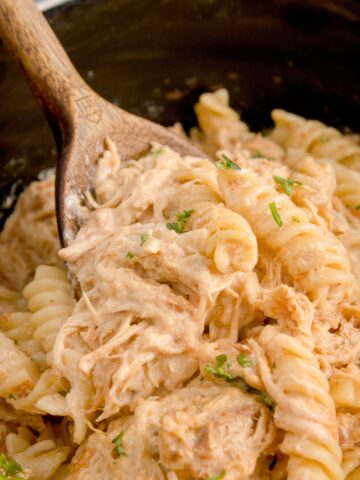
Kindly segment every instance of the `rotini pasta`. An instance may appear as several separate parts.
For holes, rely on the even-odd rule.
[[[0,285],[0,303],[1,313],[3,314],[14,311],[19,311],[25,309],[25,303],[21,295],[17,292]]]
[[[275,128],[271,134],[271,138],[285,148],[300,148],[317,157],[337,161],[355,170],[360,171],[360,146],[351,140],[344,136],[336,129],[329,127],[318,121],[312,120],[307,120],[297,115],[276,108],[272,113],[272,117],[275,123]]]
[[[344,452],[343,461],[342,466],[346,476],[346,480],[360,480],[360,449],[355,447],[354,449],[348,450]]]
[[[32,389],[39,377],[39,373],[35,363],[22,352],[17,347],[15,343],[0,332],[0,396],[5,397],[19,396],[21,397],[26,395]]]
[[[240,141],[253,138],[254,134],[250,132],[246,124],[240,120],[240,116],[229,106],[229,93],[224,89],[220,89],[213,93],[206,93],[201,95],[199,101],[195,106],[195,110],[202,133],[197,129],[191,130],[191,136],[195,142],[199,142],[203,150],[212,155],[219,149],[223,148],[232,150]]]
[[[319,171],[323,170],[323,174],[321,178],[320,189],[326,187],[329,182],[324,181],[324,175],[328,176],[329,169],[333,170],[335,178],[335,183],[334,187],[330,186],[331,190],[331,194],[335,193],[343,202],[348,207],[355,209],[360,203],[360,191],[359,187],[360,181],[360,174],[352,169],[333,160],[321,158],[315,158],[311,157],[305,152],[299,149],[289,149],[286,153],[285,162],[297,170],[302,167],[304,163],[310,164],[314,164],[313,171],[316,167]],[[317,181],[317,187],[319,187],[319,181]]]
[[[330,389],[331,395],[334,400],[337,407],[346,407],[352,409],[356,409],[360,410],[360,371],[358,367],[353,364],[349,364],[344,370],[336,372],[330,379]]]
[[[203,253],[213,258],[217,269],[222,273],[230,273],[236,271],[252,271],[257,261],[257,246],[256,239],[247,222],[239,215],[221,205],[217,205],[219,194],[205,185],[200,185],[189,182],[182,186],[179,191],[181,199],[179,205],[179,210],[185,210],[193,212],[187,222],[187,228],[191,230],[204,228],[208,233],[208,238]]]
[[[313,299],[328,298],[333,301],[338,302],[347,299],[351,300],[355,298],[358,292],[356,281],[351,271],[350,263],[345,250],[337,239],[329,233],[325,233],[317,226],[309,222],[308,216],[304,210],[295,206],[289,197],[283,193],[278,193],[274,187],[249,170],[244,168],[242,171],[224,170],[219,170],[219,181],[225,200],[226,205],[231,209],[240,213],[248,220],[256,236],[269,248],[274,252],[292,277],[293,282]],[[274,206],[273,213],[270,206]]]
[[[212,257],[217,268],[222,273],[229,273],[239,271],[247,272],[252,271],[257,262],[257,243],[254,235],[247,222],[241,216],[222,206],[213,205],[212,203],[195,204],[195,211],[189,220],[188,224],[191,229],[205,228],[209,234],[205,250],[205,255]]]
[[[71,287],[67,278],[66,272],[57,267],[45,266],[39,266],[36,271],[34,280],[27,285],[24,289],[23,294],[28,303],[29,310],[33,312],[28,321],[33,329],[33,336],[42,346],[44,352],[48,353],[52,351],[57,333],[64,322],[71,314],[73,309],[74,303]]]
[[[278,110],[274,111],[275,128],[269,135],[251,132],[230,104],[226,89],[203,94],[195,107],[200,127],[191,130],[191,139],[213,159],[180,155],[168,147],[154,142],[139,159],[122,159],[111,139],[107,137],[96,169],[92,190],[85,194],[80,230],[70,244],[56,255],[53,180],[35,183],[25,192],[0,237],[0,390],[0,479],[10,472],[34,480],[320,480],[358,480],[360,473],[360,301],[360,172],[360,142],[320,123]],[[70,284],[67,270],[78,286],[76,299]]]
[[[31,312],[12,312],[14,313],[5,314],[0,317],[0,327],[7,337],[11,339],[16,343],[17,347],[36,363],[41,372],[47,368],[45,354],[39,341],[33,338],[34,329],[29,322],[31,316]]]
[[[11,433],[6,437],[6,448],[9,456],[16,461],[29,472],[31,480],[47,480],[51,479],[53,474],[57,471],[61,464],[64,463],[70,452],[70,447],[58,447],[54,441],[49,439],[40,440],[32,445],[19,434]]]
[[[338,441],[335,411],[335,407],[329,392],[328,382],[324,374],[320,371],[319,366],[313,354],[302,345],[300,341],[295,338],[280,332],[277,328],[267,326],[260,334],[259,341],[265,352],[270,363],[269,368],[263,359],[260,368],[265,386],[276,402],[275,415],[275,424],[287,432],[280,447],[281,451],[289,457],[287,468],[287,480],[301,479],[343,480],[344,476],[341,466],[342,454]]]
[[[32,389],[27,395],[20,398],[15,398],[8,401],[16,408],[28,412],[34,413],[49,414],[57,416],[65,416],[69,415],[69,409],[65,398],[68,390],[68,383],[60,376],[51,369],[46,369],[41,375],[39,379]]]
[[[344,407],[339,406],[337,409],[337,419],[339,427],[339,435],[343,452],[343,457],[342,466],[346,479],[356,479],[359,472],[360,464],[360,431],[359,427],[360,423],[360,412],[358,408]]]
[[[335,191],[336,195],[343,201],[346,206],[349,206],[355,209],[360,205],[360,173],[357,172],[345,166],[335,162],[331,163],[335,171],[337,185]]]

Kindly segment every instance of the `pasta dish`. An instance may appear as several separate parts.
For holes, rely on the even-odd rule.
[[[199,126],[190,131],[191,140],[203,150],[204,157],[181,156],[165,145],[153,144],[140,159],[122,161],[111,138],[106,139],[102,156],[98,160],[93,192],[87,192],[79,234],[66,248],[60,249],[55,220],[52,178],[32,183],[20,198],[0,237],[0,479],[63,480],[360,480],[360,144],[359,137],[279,109],[271,112],[275,127],[264,134],[252,132],[231,107],[227,90],[202,94],[195,107]],[[180,125],[173,127],[181,135],[185,135]]]

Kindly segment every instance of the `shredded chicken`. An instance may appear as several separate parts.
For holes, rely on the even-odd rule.
[[[57,231],[55,214],[54,191],[54,178],[46,180],[32,183],[20,196],[13,213],[7,221],[3,230],[0,234],[0,280],[4,285],[19,291],[30,281],[36,267],[42,264],[63,265],[57,254],[60,247]]]
[[[140,159],[121,159],[111,138],[104,139],[104,150],[98,161],[92,192],[86,192],[82,209],[82,226],[73,241],[61,251],[56,231],[52,179],[34,183],[22,194],[0,237],[0,477],[8,479],[9,471],[27,480],[322,480],[353,480],[360,475],[360,315],[359,296],[360,228],[359,143],[324,124],[278,110],[273,113],[275,128],[267,137],[252,132],[230,106],[228,92],[222,89],[201,96],[195,108],[200,126],[191,130],[190,137],[209,157],[181,156],[166,146],[154,143]],[[174,131],[185,135],[178,125]]]
[[[269,410],[258,403],[248,394],[244,394],[237,387],[216,385],[210,381],[197,379],[184,388],[160,399],[148,399],[140,404],[133,415],[112,422],[106,434],[102,432],[94,433],[77,454],[69,480],[112,479],[161,479],[165,478],[162,467],[176,475],[176,478],[206,478],[218,475],[226,464],[226,478],[233,480],[247,479],[254,469],[258,458],[271,446],[274,438],[274,431]],[[123,447],[126,454],[117,458],[113,451],[112,439],[121,431],[125,431]]]

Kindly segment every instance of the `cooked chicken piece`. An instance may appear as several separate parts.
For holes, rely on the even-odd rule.
[[[33,182],[19,198],[14,212],[7,221],[3,230],[0,235],[0,282],[16,290],[20,291],[31,278],[36,267],[43,264],[62,266],[62,263],[57,254],[60,247],[58,236],[55,213],[54,190],[54,177],[40,182]]]
[[[274,439],[274,430],[269,410],[236,387],[225,385],[217,385],[204,379],[196,379],[187,386],[172,394],[159,399],[151,398],[141,403],[133,415],[112,422],[107,433],[97,432],[91,436],[80,449],[73,461],[72,471],[69,480],[108,480],[112,479],[163,480],[167,479],[196,480],[218,475],[221,471],[226,471],[226,480],[246,480],[253,473],[257,460],[271,445]]]

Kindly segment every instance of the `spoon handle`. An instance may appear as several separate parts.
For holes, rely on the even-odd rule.
[[[44,17],[39,10],[34,0],[0,0],[0,36],[12,52],[23,71],[31,89],[43,109],[54,132],[57,141],[65,140],[64,136],[72,129],[66,128],[72,123],[75,110],[74,104],[75,98],[75,92],[84,90],[88,92],[89,88],[76,71],[57,38]]]

